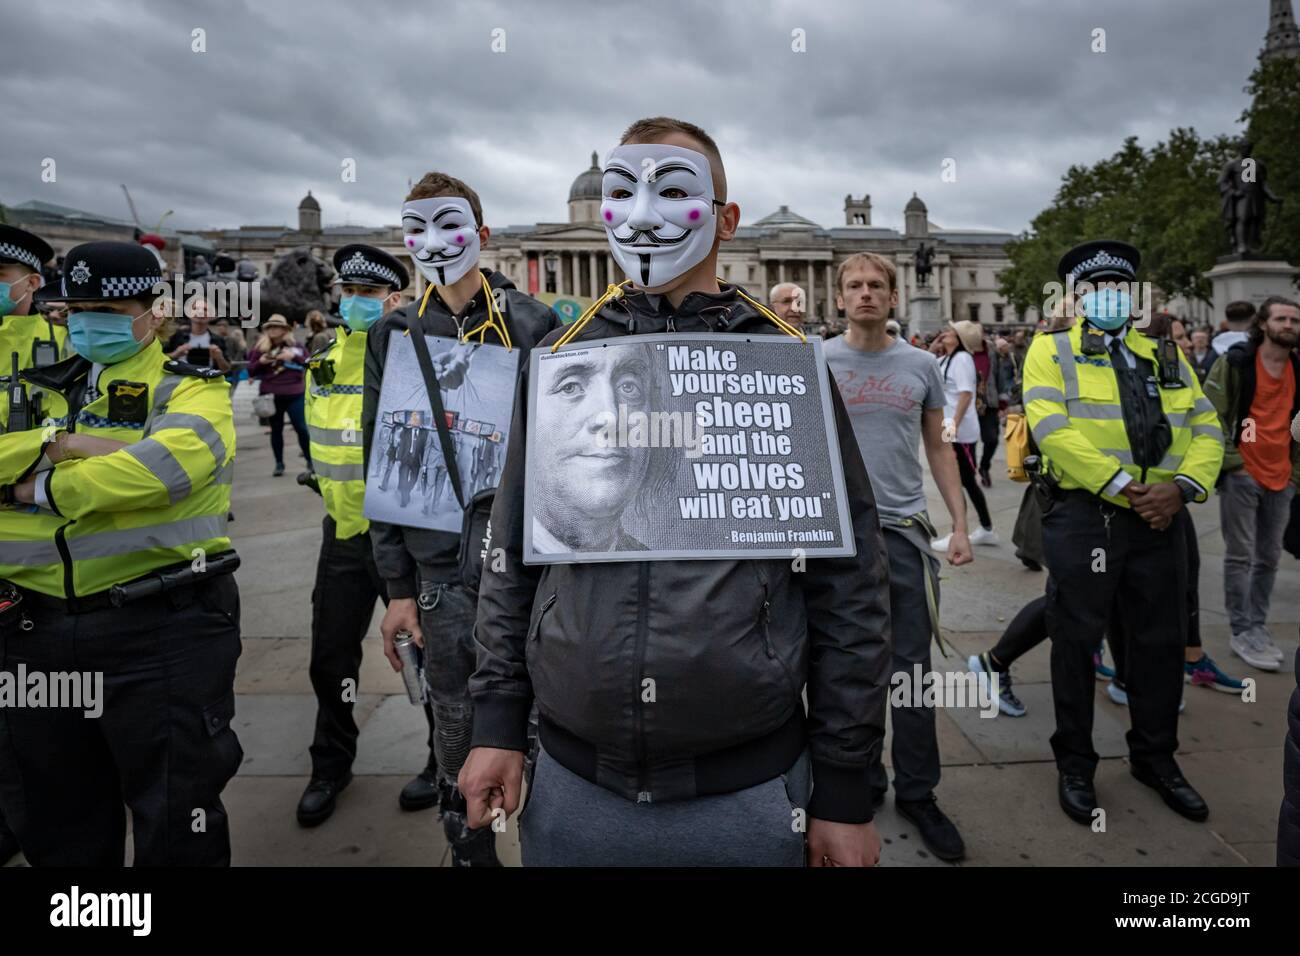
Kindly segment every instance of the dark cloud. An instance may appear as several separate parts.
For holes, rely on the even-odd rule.
[[[731,193],[749,222],[783,204],[828,226],[842,222],[843,196],[870,192],[877,224],[900,225],[902,205],[915,190],[941,225],[1018,230],[1049,200],[1065,167],[1111,154],[1130,133],[1151,144],[1174,126],[1194,126],[1203,134],[1237,131],[1244,86],[1267,28],[1268,3],[1213,0],[1100,0],[1065,5],[1057,0],[923,0],[760,3],[617,0],[602,2],[232,3],[46,0],[7,11],[5,32],[24,52],[0,58],[5,102],[0,201],[39,199],[125,218],[119,183],[127,183],[145,222],[173,208],[172,225],[195,227],[293,223],[297,201],[310,189],[321,200],[325,223],[393,223],[408,181],[435,167],[462,176],[480,189],[490,225],[564,220],[568,186],[596,149],[604,154],[632,118],[662,113],[691,119],[716,135],[727,162]],[[42,158],[58,161],[58,182],[41,182]],[[191,30],[206,29],[207,53],[191,52]],[[1107,53],[1091,53],[1093,29],[1105,29]],[[341,181],[341,163],[356,159],[357,182]],[[939,178],[945,158],[956,160],[956,183]],[[795,30],[805,31],[806,53],[791,51]],[[492,52],[493,30],[504,30],[505,53]]]

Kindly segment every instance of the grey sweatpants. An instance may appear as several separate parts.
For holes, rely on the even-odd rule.
[[[1225,604],[1232,633],[1239,634],[1265,625],[1290,510],[1290,502],[1296,488],[1289,484],[1282,491],[1271,491],[1262,487],[1244,467],[1224,476],[1219,491],[1221,530],[1224,541],[1224,574]]]
[[[812,789],[809,760],[806,751],[786,773],[759,785],[732,793],[657,804],[633,802],[570,772],[542,749],[539,753],[531,790],[519,820],[523,866],[804,866],[805,809]]]

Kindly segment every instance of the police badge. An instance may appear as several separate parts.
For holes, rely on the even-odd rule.
[[[144,383],[137,383],[118,380],[109,383],[108,389],[109,403],[108,416],[110,420],[118,422],[144,423],[148,416],[148,385]]]

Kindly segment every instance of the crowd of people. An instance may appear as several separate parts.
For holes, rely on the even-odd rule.
[[[874,865],[881,852],[873,817],[889,795],[939,859],[962,860],[966,842],[937,799],[942,766],[934,705],[888,702],[894,677],[932,671],[931,642],[942,645],[940,559],[959,567],[999,541],[986,498],[999,441],[1014,442],[1027,482],[1013,540],[1026,568],[1047,571],[1043,595],[1022,609],[994,647],[968,660],[1011,718],[1026,713],[1010,680],[1013,661],[1050,639],[1059,805],[1071,820],[1091,824],[1098,808],[1092,730],[1095,677],[1131,712],[1130,771],[1180,815],[1200,822],[1210,810],[1175,762],[1183,683],[1236,693],[1244,687],[1205,653],[1199,628],[1198,539],[1187,505],[1219,494],[1231,652],[1250,668],[1278,671],[1283,656],[1267,626],[1270,596],[1300,471],[1300,306],[1287,296],[1232,306],[1214,339],[1169,317],[1140,324],[1126,294],[1082,291],[1089,282],[1134,283],[1141,252],[1121,241],[1088,238],[1062,256],[1058,278],[1077,293],[1043,329],[1000,336],[964,320],[908,342],[897,319],[898,277],[890,258],[859,252],[838,263],[834,291],[848,328],[823,346],[853,554],[809,559],[525,562],[530,405],[528,361],[520,361],[513,421],[495,492],[464,500],[436,384],[424,379],[440,449],[466,517],[459,532],[366,519],[367,465],[399,431],[379,410],[391,341],[408,333],[418,356],[427,335],[522,351],[664,332],[802,336],[804,291],[783,283],[762,302],[716,278],[719,249],[740,224],[717,143],[698,125],[658,116],[633,122],[606,160],[601,211],[614,259],[627,275],[571,325],[478,260],[490,236],[480,195],[463,179],[430,171],[401,200],[403,246],[428,286],[420,301],[402,305],[408,267],[384,250],[353,244],[335,254],[341,324],[310,316],[301,332],[273,314],[251,336],[196,307],[175,318],[147,294],[160,268],[139,245],[94,242],[69,251],[57,287],[41,287],[40,270],[53,251],[36,235],[0,226],[0,272],[9,301],[0,344],[22,360],[17,393],[42,407],[35,417],[15,404],[0,439],[0,561],[2,666],[52,671],[81,656],[87,633],[103,640],[96,665],[113,687],[102,724],[57,710],[0,711],[0,811],[31,863],[121,865],[129,806],[139,864],[229,863],[229,823],[219,796],[242,756],[232,724],[239,604],[227,524],[235,447],[229,394],[243,374],[258,382],[257,413],[268,422],[277,476],[285,473],[283,423],[288,418],[325,513],[312,602],[310,678],[318,701],[309,780],[296,808],[301,827],[323,826],[350,784],[359,735],[353,712],[365,630],[379,601],[384,654],[425,711],[428,761],[397,797],[402,810],[437,809],[456,866],[498,866],[495,837],[528,794],[519,822],[524,865]],[[1300,863],[1300,794],[1290,794],[1279,827],[1279,859]],[[952,530],[940,537],[925,492],[922,452]],[[887,714],[892,724],[892,784],[882,759]],[[40,341],[55,342],[55,361],[36,361]],[[66,332],[36,310],[63,309]]]

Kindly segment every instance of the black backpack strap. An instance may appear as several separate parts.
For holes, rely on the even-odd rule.
[[[409,336],[412,340],[431,406],[448,474],[455,496],[463,510],[466,506],[453,444],[446,420],[445,410],[441,400],[440,387],[432,363],[427,344],[422,330],[408,325]],[[418,325],[418,317],[414,323]]]

